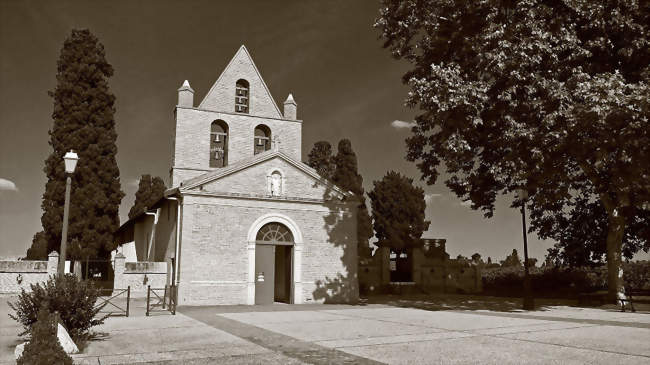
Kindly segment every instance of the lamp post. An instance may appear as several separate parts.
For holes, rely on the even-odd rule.
[[[67,152],[63,158],[65,166],[66,178],[66,185],[64,209],[63,223],[62,232],[60,254],[59,258],[58,275],[63,275],[65,271],[66,253],[67,240],[68,220],[70,199],[71,181],[71,175],[75,170],[77,162],[79,159],[77,154],[73,150]]]
[[[522,222],[523,235],[524,251],[524,287],[523,310],[534,310],[534,299],[532,293],[531,283],[528,264],[529,264],[527,241],[526,217],[525,208],[525,201],[528,197],[527,191],[524,189],[519,189],[517,192],[518,197],[524,201],[521,208]]]

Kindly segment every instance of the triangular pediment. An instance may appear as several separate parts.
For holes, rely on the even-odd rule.
[[[242,45],[228,64],[199,105],[198,108],[203,109],[230,113],[235,112],[235,87],[238,80],[242,79],[247,81],[249,85],[249,115],[282,119],[283,117],[259,71],[246,47]]]
[[[318,200],[329,200],[333,198],[342,199],[353,195],[349,192],[345,192],[320,176],[316,171],[303,163],[292,159],[281,152],[271,151],[256,156],[248,160],[229,167],[214,171],[184,182],[180,188],[180,192],[197,192],[221,194],[228,194],[237,196],[266,197],[271,195],[271,180],[274,172],[278,172],[282,179],[280,184],[282,191],[279,198]]]

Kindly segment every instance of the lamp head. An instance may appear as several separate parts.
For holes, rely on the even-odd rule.
[[[76,165],[79,159],[78,155],[72,150],[68,152],[67,152],[63,158],[64,158],[65,168],[66,173],[73,173],[76,167]]]

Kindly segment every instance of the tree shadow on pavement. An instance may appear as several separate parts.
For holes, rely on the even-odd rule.
[[[382,304],[396,307],[421,309],[432,311],[452,310],[475,311],[522,312],[522,298],[500,297],[496,297],[473,295],[437,294],[415,294],[413,295],[384,295],[372,296],[367,299],[367,303],[372,304]],[[547,311],[553,306],[566,306],[575,305],[575,301],[562,299],[538,299],[535,303],[535,311]]]

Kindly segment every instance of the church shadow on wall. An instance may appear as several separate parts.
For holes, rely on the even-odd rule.
[[[326,275],[323,279],[315,280],[316,287],[313,293],[314,299],[326,303],[341,303],[356,304],[359,297],[357,260],[358,261],[355,208],[358,203],[351,197],[347,197],[342,200],[338,198],[338,193],[327,184],[323,196],[324,206],[330,211],[323,218],[323,223],[327,232],[329,244],[341,250],[342,254],[340,258],[344,272],[339,272],[331,276]]]

